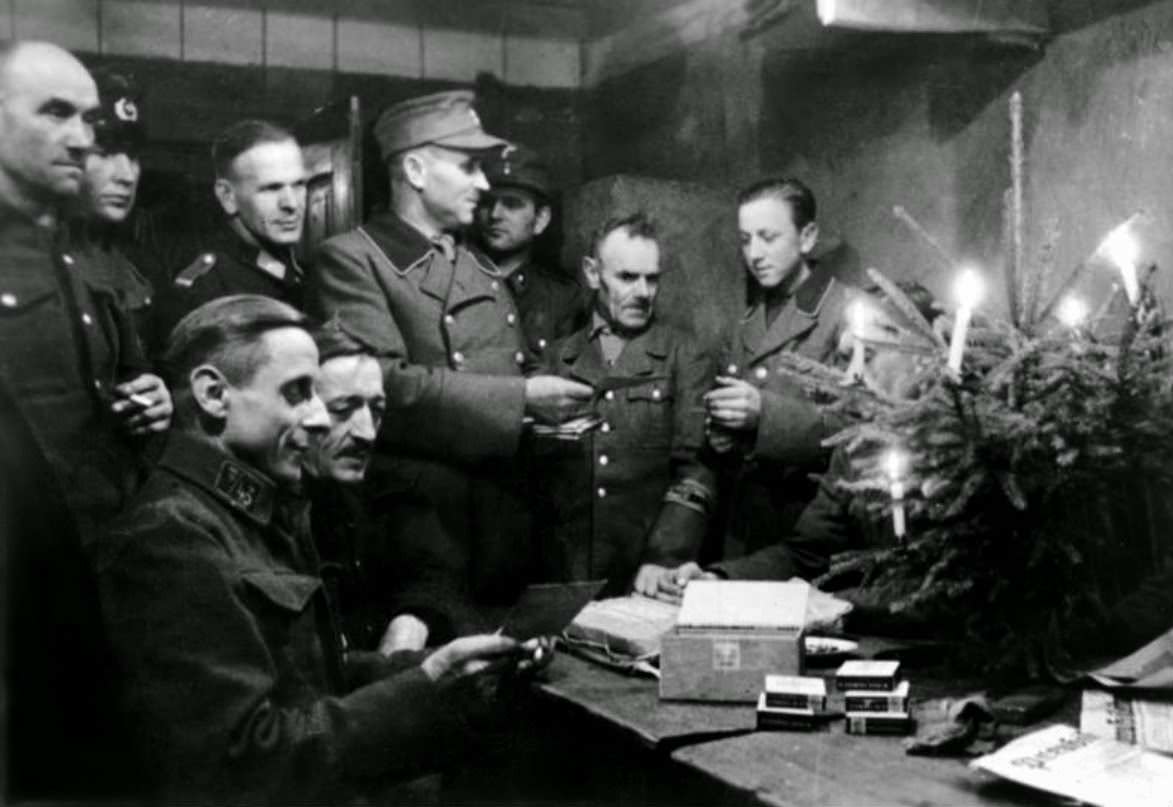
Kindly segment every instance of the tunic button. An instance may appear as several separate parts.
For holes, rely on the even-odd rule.
[[[81,318],[83,323],[88,326],[93,324],[93,320],[88,313],[83,313]]]
[[[490,286],[493,291],[497,291],[499,288],[499,283],[495,280],[491,282]]]
[[[607,455],[604,454],[599,456],[598,460],[599,466],[607,466],[609,462],[609,459]]]
[[[101,390],[102,388],[102,382],[99,380],[95,379],[94,382],[94,386],[97,390]]]
[[[144,300],[144,305],[147,306],[151,305],[152,301],[152,298],[148,296]]]
[[[606,488],[600,486],[597,490],[597,494],[598,498],[605,498],[607,494]]]
[[[10,308],[15,307],[18,301],[17,297],[13,294],[9,293],[0,294],[0,305]]]
[[[652,392],[652,396],[653,400],[658,400],[662,397],[659,388],[654,388]]]
[[[448,325],[452,325],[456,322],[454,316],[450,314],[446,314],[444,317],[444,323]]]
[[[509,313],[506,318],[507,324],[511,326],[515,325],[516,318],[515,314]]]
[[[538,342],[538,346],[539,350],[544,350],[547,345],[547,341],[543,338],[539,338]]]
[[[614,401],[614,390],[607,390],[604,396],[606,400],[610,401]]]
[[[523,352],[519,350],[514,355],[514,359],[518,365],[524,364],[525,356]]]
[[[452,354],[452,361],[457,364],[460,364],[464,362],[465,358],[460,351],[457,351]]]
[[[607,433],[611,432],[611,425],[607,422],[603,422],[600,428],[602,432]]]
[[[71,255],[67,254],[63,254],[62,259],[63,263],[67,266],[73,266],[74,260]]]
[[[731,376],[736,375],[738,372],[739,367],[735,364],[730,364],[727,368],[727,374]]]
[[[757,379],[762,380],[766,378],[768,374],[768,370],[764,367],[758,367],[755,371],[755,375]]]

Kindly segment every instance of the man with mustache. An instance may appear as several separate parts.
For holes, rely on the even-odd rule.
[[[556,442],[537,451],[550,462],[553,537],[546,555],[549,576],[577,580],[607,578],[609,593],[655,593],[661,570],[692,559],[699,550],[714,497],[714,474],[700,458],[704,437],[703,397],[716,367],[695,345],[690,336],[653,317],[662,270],[660,244],[655,226],[643,213],[609,219],[595,233],[589,255],[583,259],[583,273],[594,298],[590,324],[551,347],[547,360],[554,372],[604,390],[594,410],[603,422],[579,443]]]
[[[225,216],[222,226],[200,244],[196,256],[184,255],[184,264],[169,285],[159,289],[156,329],[160,342],[165,340],[171,328],[183,315],[210,300],[234,294],[259,294],[278,299],[300,309],[303,303],[303,276],[294,252],[302,233],[305,211],[307,174],[300,146],[291,132],[265,120],[246,119],[229,126],[212,143],[212,160],[215,173],[214,194]]]
[[[95,559],[103,610],[125,684],[124,704],[144,756],[140,776],[165,803],[347,803],[388,777],[419,776],[462,748],[467,707],[478,703],[481,685],[516,667],[524,650],[503,636],[469,636],[440,648],[406,671],[377,654],[343,651],[309,531],[308,507],[299,490],[313,440],[329,434],[331,418],[316,391],[320,360],[305,317],[283,302],[257,295],[237,295],[214,300],[187,315],[174,329],[164,358],[176,396],[176,426],[163,457],[133,505],[114,526]],[[339,461],[339,468],[358,469],[354,463]]]
[[[530,368],[517,308],[497,266],[466,244],[463,235],[488,184],[481,167],[481,156],[506,142],[483,131],[470,91],[451,91],[408,100],[388,108],[376,121],[374,132],[389,173],[392,204],[361,227],[326,241],[316,258],[310,281],[310,308],[325,321],[336,316],[375,352],[382,369],[389,415],[379,433],[372,468],[373,485],[383,492],[416,489],[433,502],[457,550],[444,549],[456,584],[483,613],[486,627],[495,623],[495,609],[509,606],[530,578],[534,558],[527,487],[517,461],[526,416],[557,422],[591,393],[586,385],[549,375],[525,376]],[[438,550],[418,542],[396,549],[407,557],[419,557]]]
[[[523,333],[531,352],[540,357],[550,343],[573,332],[587,322],[588,307],[583,290],[573,278],[556,269],[545,266],[537,257],[538,241],[551,227],[553,214],[552,199],[553,187],[548,168],[533,149],[519,145],[507,147],[487,159],[484,170],[491,189],[482,198],[477,211],[478,236],[486,251],[504,275],[519,310]]]
[[[373,353],[336,318],[314,332],[321,360],[317,388],[330,419],[329,429],[313,445],[305,461],[305,491],[311,502],[312,531],[322,562],[322,576],[336,605],[347,646],[359,650],[380,650],[389,657],[395,649],[443,641],[454,633],[449,611],[459,599],[451,589],[446,567],[427,564],[428,558],[405,558],[388,550],[410,543],[401,536],[412,536],[415,542],[441,550],[449,542],[429,501],[408,492],[378,493],[362,486],[386,407],[382,371]],[[428,556],[441,559],[450,552],[436,551]]]
[[[173,404],[161,378],[149,372],[123,295],[113,280],[118,271],[104,256],[74,249],[63,226],[64,211],[76,202],[84,181],[86,157],[94,145],[93,120],[100,110],[96,85],[82,64],[69,53],[49,43],[17,42],[0,50],[0,373],[39,440],[65,494],[84,543],[94,542],[104,524],[121,509],[140,478],[142,437],[167,429]]]

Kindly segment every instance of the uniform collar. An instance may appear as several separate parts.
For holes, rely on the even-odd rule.
[[[363,227],[399,272],[405,272],[431,254],[441,254],[432,240],[392,211],[386,210],[373,215]],[[495,264],[484,254],[470,246],[464,238],[456,236],[453,241],[457,257],[462,250],[470,253],[489,275],[500,276]]]
[[[170,435],[159,465],[204,489],[233,511],[267,527],[272,522],[277,506],[278,488],[270,478],[226,453],[205,440],[175,430]]]
[[[53,226],[46,226],[39,224],[24,212],[11,207],[0,201],[0,243],[9,244],[21,243],[32,244],[43,244],[47,242],[51,243],[55,241],[62,229],[60,224]]]
[[[257,269],[276,279],[275,275],[262,268],[262,263],[275,259],[286,267],[285,277],[279,280],[284,283],[292,284],[300,281],[302,272],[292,248],[285,250],[286,255],[277,255],[248,243],[234,230],[229,222],[225,220],[221,237],[223,251],[243,264]]]

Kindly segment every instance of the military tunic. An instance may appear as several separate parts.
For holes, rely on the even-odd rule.
[[[247,243],[225,224],[200,244],[199,251],[186,266],[179,271],[169,285],[157,290],[156,321],[153,330],[157,337],[152,352],[161,353],[172,329],[183,316],[203,304],[221,297],[239,294],[255,294],[274,298],[302,310],[304,302],[304,287],[302,270],[291,251],[277,259]],[[275,261],[285,272],[281,278],[261,266]]]
[[[549,371],[603,389],[595,408],[603,424],[580,441],[534,440],[538,475],[551,494],[553,537],[541,545],[546,576],[577,580],[607,578],[606,594],[626,594],[641,562],[674,566],[697,557],[715,494],[715,476],[700,454],[704,441],[703,395],[714,377],[715,365],[685,332],[655,320],[648,329],[628,341],[612,366],[608,367],[593,328],[585,328],[551,347]]]
[[[95,558],[103,610],[126,686],[126,709],[140,740],[145,764],[141,771],[169,803],[336,803],[378,776],[417,774],[439,759],[442,739],[463,726],[450,697],[418,668],[390,676],[393,666],[367,654],[343,655],[309,534],[305,502],[290,501],[269,479],[202,440],[175,432],[162,459],[131,508],[117,522]]]
[[[817,489],[810,476],[825,470],[830,454],[821,441],[838,429],[838,424],[822,412],[814,399],[798,384],[778,372],[781,355],[790,351],[822,362],[834,356],[846,301],[846,288],[825,269],[818,266],[784,304],[773,323],[768,325],[765,305],[759,302],[748,309],[718,367],[723,375],[740,377],[761,391],[761,410],[757,432],[741,441],[727,465],[724,527],[718,536],[723,544],[706,550],[706,559],[735,558],[771,544],[789,532]]]
[[[360,228],[324,242],[309,275],[309,309],[323,320],[338,315],[351,331],[373,348],[383,370],[387,407],[370,473],[372,483],[416,491],[432,501],[459,552],[452,562],[459,570],[459,586],[478,604],[499,605],[511,602],[528,578],[532,555],[530,512],[516,460],[521,440],[525,400],[525,371],[531,361],[525,349],[518,311],[501,275],[489,260],[457,243],[452,260],[416,229],[388,211]],[[427,546],[402,546],[407,554],[427,553]]]
[[[523,334],[530,350],[535,356],[542,357],[548,346],[556,340],[568,336],[587,324],[590,300],[584,289],[571,277],[530,261],[508,274],[506,280],[520,313]]]
[[[44,229],[17,212],[0,210],[0,374],[30,423],[60,483],[86,543],[96,538],[98,528],[123,507],[143,472],[138,446],[110,411],[115,386],[148,370],[132,317],[124,307],[125,294],[112,280],[118,272],[100,254],[72,250],[60,229]]]

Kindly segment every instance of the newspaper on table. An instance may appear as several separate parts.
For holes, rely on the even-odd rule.
[[[1100,807],[1173,806],[1173,758],[1113,739],[1083,733],[1071,726],[1053,725],[1016,739],[997,751],[973,761],[970,766],[1018,783]]]
[[[1082,694],[1082,704],[1079,727],[1082,732],[1167,753],[1173,753],[1173,700],[1150,700],[1126,691],[1114,692],[1099,690],[1085,690]]]
[[[1126,688],[1152,690],[1166,690],[1173,693],[1173,628],[1131,654],[1108,665],[1089,673],[1091,678],[1103,686],[1115,689]]]

